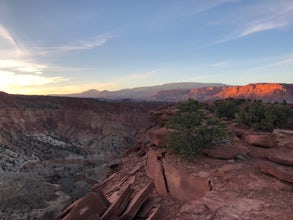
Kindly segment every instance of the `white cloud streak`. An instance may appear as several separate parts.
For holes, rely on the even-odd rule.
[[[278,29],[283,29],[289,26],[293,25],[293,1],[268,1],[266,5],[257,5],[253,4],[251,7],[255,9],[249,8],[240,12],[246,15],[240,19],[235,19],[237,23],[238,30],[215,42],[211,45],[227,42],[252,35],[261,32]]]
[[[43,70],[48,66],[44,65],[36,64],[19,60],[0,60],[0,70],[8,70],[16,72],[36,73],[39,74],[43,72]]]
[[[17,47],[17,45],[15,41],[10,34],[2,24],[0,24],[0,36],[3,40],[4,39],[12,45],[12,46]]]
[[[220,61],[222,62],[218,62],[210,64],[209,66],[214,68],[219,67],[224,67],[228,66],[229,63],[225,61]]]
[[[293,57],[289,57],[284,59],[283,59],[275,63],[274,65],[289,65],[293,64]]]
[[[236,2],[241,1],[239,0],[204,0],[200,1],[188,0],[182,1],[178,0],[180,1],[174,1],[173,3],[169,4],[169,6],[158,11],[156,16],[154,16],[152,22],[153,20],[152,25],[162,22],[169,21],[169,20],[178,19],[182,18],[196,15],[207,11],[227,3]]]
[[[0,90],[11,90],[11,89],[16,87],[33,86],[42,86],[47,84],[60,82],[66,80],[62,77],[48,77],[39,75],[29,74],[17,74],[13,72],[5,71],[0,70],[0,75],[1,79],[0,84]]]
[[[113,35],[109,33],[105,33],[97,36],[91,39],[89,39],[85,41],[81,41],[67,45],[62,46],[50,47],[38,47],[34,49],[36,49],[38,54],[42,55],[59,54],[64,54],[68,52],[82,50],[87,50],[104,45],[109,39],[113,38]]]

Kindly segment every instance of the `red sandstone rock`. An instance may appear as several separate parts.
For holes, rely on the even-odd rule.
[[[274,146],[274,139],[272,135],[268,134],[248,134],[250,135],[246,135],[244,139],[247,143],[257,146],[262,147],[270,148]]]
[[[240,155],[246,155],[248,152],[247,148],[244,146],[239,145],[235,144],[236,145],[220,145],[210,146],[203,149],[203,153],[210,157],[220,159],[232,159]]]
[[[293,167],[288,167],[276,164],[271,162],[263,161],[259,164],[259,166],[260,170],[265,173],[268,174],[269,174],[281,180],[288,182],[293,183]]]
[[[147,154],[147,162],[145,168],[147,176],[153,179],[154,183],[157,193],[161,196],[166,196],[168,193],[164,177],[162,163],[160,160],[162,160],[162,155],[159,151],[152,149],[150,149]]]
[[[144,188],[133,197],[124,213],[122,214],[121,219],[124,220],[129,220],[134,219],[134,218],[144,202],[147,200],[151,193],[153,189],[153,185],[152,183],[148,183]]]
[[[159,207],[155,207],[150,215],[147,219],[148,220],[159,220],[160,218],[161,210],[161,206],[157,206]]]
[[[203,202],[196,200],[194,201],[192,201],[183,205],[180,211],[180,220],[192,220],[197,219],[212,220],[213,218],[213,214],[209,208]]]
[[[248,134],[248,133],[247,129],[240,128],[238,127],[230,126],[229,125],[228,130],[238,137],[240,138]]]
[[[131,197],[133,190],[131,189],[131,185],[128,185],[121,193],[117,200],[111,204],[107,211],[105,212],[101,218],[103,220],[107,220],[122,219],[118,216],[120,216],[127,206],[131,198]]]
[[[167,185],[170,195],[175,198],[183,202],[186,202],[199,199],[203,197],[210,189],[209,183],[208,179],[196,177],[188,174],[185,171],[176,169],[170,164],[164,160],[163,163],[164,171],[167,182]]]
[[[136,217],[138,218],[145,219],[148,217],[152,209],[156,207],[156,204],[159,202],[155,200],[157,199],[152,198],[148,198],[150,199],[147,199],[145,203],[143,204]]]
[[[102,193],[98,192],[97,194],[93,192],[88,194],[84,197],[76,201],[67,208],[61,215],[61,219],[64,220],[75,220],[94,219],[100,219],[100,217],[106,210],[109,203]]]
[[[165,146],[167,142],[168,136],[168,131],[165,127],[161,128],[153,129],[148,132],[148,136],[150,137],[150,144],[153,145],[161,147]]]
[[[286,165],[291,166],[293,166],[293,151],[276,151],[269,153],[268,158],[271,161]]]
[[[293,150],[293,143],[286,143],[285,145],[287,149],[292,150]]]

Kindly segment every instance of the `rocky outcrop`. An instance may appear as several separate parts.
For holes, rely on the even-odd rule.
[[[99,217],[106,211],[108,206],[109,206],[109,202],[108,201],[101,192],[92,192],[81,198],[76,201],[63,211],[63,212],[60,216],[62,220],[75,220],[94,219],[100,219]]]
[[[272,134],[249,134],[245,136],[244,139],[248,144],[254,145],[256,146],[269,148],[273,147],[275,142],[274,138]]]
[[[271,161],[281,164],[289,166],[293,166],[293,152],[292,150],[288,150],[278,151],[277,150],[270,152],[268,155],[268,159]]]
[[[281,180],[291,183],[293,183],[293,167],[288,167],[265,161],[262,161],[259,166],[260,170],[265,173],[273,176]]]
[[[247,157],[248,151],[247,147],[237,143],[235,144],[216,145],[215,145],[207,147],[203,149],[203,153],[209,157],[213,158],[222,159],[235,159],[243,157],[243,158]]]
[[[183,202],[189,202],[187,201],[197,200],[201,198],[208,192],[212,189],[211,188],[209,184],[209,180],[205,178],[202,178],[190,175],[185,172],[174,167],[166,161],[164,159],[163,165],[164,169],[164,173],[166,177],[167,187],[169,192],[171,196]]]
[[[198,199],[204,196],[207,192],[211,190],[208,179],[194,176],[191,175],[182,170],[176,168],[164,159],[164,153],[158,150],[152,149],[147,153],[146,174],[153,180],[157,193],[162,196],[166,196],[168,194],[177,199],[184,202]]]
[[[273,101],[277,98],[286,97],[286,85],[283,85],[275,83],[259,83],[257,84],[251,84],[243,86],[236,86],[226,87],[222,89],[222,91],[215,95],[218,96],[216,97],[223,98],[234,97],[248,99],[262,99],[266,101]]]
[[[150,140],[149,144],[157,146],[162,147],[166,146],[168,139],[169,133],[167,129],[163,127],[164,128],[158,128],[150,129],[148,132],[147,136],[148,136]]]
[[[147,176],[153,180],[158,195],[163,196],[167,196],[168,192],[167,186],[166,179],[164,175],[164,169],[162,165],[163,154],[159,151],[154,149],[150,149],[147,153],[147,160],[145,168]]]
[[[152,183],[148,183],[145,187],[135,194],[132,188],[132,183],[127,185],[119,191],[119,195],[113,200],[111,204],[109,202],[100,191],[92,192],[88,194],[84,197],[76,201],[66,208],[60,216],[61,220],[74,220],[95,219],[108,220],[117,219],[128,220],[135,219],[140,211],[141,219],[155,219],[154,216],[158,214],[158,210],[159,206],[153,205],[150,209],[146,209],[144,205],[149,198],[153,190],[153,186]],[[142,213],[144,213],[144,217],[142,217]]]
[[[134,196],[128,205],[127,209],[124,212],[121,217],[124,220],[131,219],[129,220],[134,219],[141,207],[145,202],[148,198],[150,194],[151,194],[153,190],[153,186],[152,183],[149,183]]]

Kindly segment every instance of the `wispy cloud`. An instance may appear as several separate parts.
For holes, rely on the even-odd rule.
[[[10,33],[7,28],[5,28],[3,24],[0,24],[0,48],[1,52],[0,55],[0,59],[6,59],[11,57],[15,58],[16,57],[23,57],[28,55],[28,52],[19,45],[16,42],[14,38]]]
[[[44,47],[37,47],[33,49],[37,50],[37,53],[41,55],[60,54],[64,54],[68,52],[82,50],[87,50],[104,45],[108,40],[114,37],[114,35],[109,33],[105,33],[97,36],[96,37],[85,40],[74,42],[70,44],[62,46]]]
[[[13,72],[5,71],[0,70],[1,81],[0,82],[0,90],[6,90],[4,91],[10,90],[8,91],[18,88],[28,86],[41,86],[53,83],[55,83],[66,80],[62,77],[48,77],[40,75],[30,74],[17,74]]]
[[[212,43],[213,44],[217,44],[226,42],[234,40],[248,36],[254,34],[261,32],[278,29],[280,30],[292,25],[293,25],[293,2],[284,0],[280,2],[276,1],[268,1],[266,5],[260,4],[253,4],[249,7],[242,11],[237,12],[240,14],[244,14],[246,15],[239,18],[235,18],[235,25],[236,29],[234,32],[230,33],[219,40]]]
[[[153,20],[152,25],[171,20],[176,19],[192,16],[202,13],[227,3],[236,2],[241,1],[239,0],[207,0],[201,1],[187,0],[185,1],[169,1],[172,2],[167,4],[169,5],[156,13],[158,14],[154,16],[152,22]]]
[[[13,38],[7,30],[1,23],[0,26],[0,37],[8,42],[13,46],[17,47],[15,40]]]
[[[21,72],[32,73],[41,74],[43,71],[47,66],[24,61],[20,60],[0,60],[0,70],[6,70],[16,72]]]
[[[289,57],[288,57],[284,59],[282,59],[272,65],[289,65],[293,64],[293,56]]]
[[[225,61],[221,61],[219,62],[213,63],[208,66],[215,68],[218,67],[224,67],[229,65],[229,62]]]

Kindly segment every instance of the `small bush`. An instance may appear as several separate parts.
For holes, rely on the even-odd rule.
[[[255,101],[253,102],[247,102],[240,111],[238,119],[238,124],[246,126],[251,127],[257,130],[266,131],[271,131],[276,128],[293,129],[293,109],[288,106],[289,105],[276,103],[272,104],[265,104],[259,101]]]
[[[200,104],[196,101],[190,99],[189,101],[185,103],[178,106],[178,110],[170,119],[167,123],[167,128],[172,129],[169,139],[168,147],[175,150],[180,154],[187,157],[196,155],[201,152],[204,147],[209,145],[214,142],[221,140],[227,137],[227,133],[225,132],[224,125],[216,119],[207,117],[207,113],[201,109]]]
[[[243,101],[244,100],[238,100],[231,98],[227,98],[229,99],[222,100],[219,102],[215,102],[215,113],[217,116],[218,117],[222,118],[224,117],[230,120],[235,119],[236,114],[238,113],[240,109],[239,106]]]

